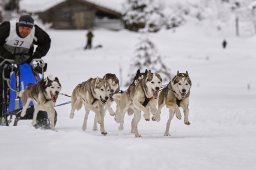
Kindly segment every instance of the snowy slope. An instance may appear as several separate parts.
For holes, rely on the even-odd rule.
[[[132,117],[125,116],[125,131],[117,131],[117,125],[111,116],[106,113],[106,129],[109,135],[103,136],[98,132],[92,131],[94,113],[89,115],[87,132],[83,132],[81,128],[84,114],[83,110],[76,112],[74,120],[69,120],[70,104],[56,108],[58,113],[57,132],[46,130],[34,129],[31,125],[31,121],[21,121],[18,127],[0,127],[1,138],[0,143],[0,162],[2,170],[26,170],[30,169],[43,170],[69,170],[74,169],[78,170],[93,169],[102,170],[115,169],[165,170],[169,169],[188,170],[208,169],[219,170],[256,170],[256,149],[255,145],[256,139],[256,81],[255,76],[256,52],[255,48],[256,38],[237,38],[231,35],[225,37],[228,42],[228,47],[225,51],[220,47],[223,36],[212,29],[201,26],[187,25],[173,32],[164,30],[150,36],[156,44],[166,63],[174,74],[178,69],[182,72],[188,70],[193,84],[191,91],[190,116],[191,125],[187,126],[181,121],[174,119],[171,126],[172,137],[163,137],[168,110],[163,108],[161,122],[147,122],[141,118],[138,128],[143,138],[135,138],[130,132],[130,124]],[[127,31],[113,32],[105,30],[95,30],[94,45],[102,44],[104,48],[88,51],[83,51],[85,31],[62,31],[48,30],[52,40],[52,47],[48,55],[45,59],[49,66],[47,74],[53,74],[59,77],[63,87],[61,92],[71,94],[73,88],[79,83],[91,77],[101,76],[109,72],[119,75],[120,68],[122,68],[122,80],[126,78],[129,67],[139,35]],[[65,102],[70,98],[60,96],[58,103]],[[250,90],[246,89],[249,83]]]

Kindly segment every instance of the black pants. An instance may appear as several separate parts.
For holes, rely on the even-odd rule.
[[[48,117],[47,112],[43,111],[39,111],[38,115],[37,116],[37,126],[44,128],[50,128],[49,120]],[[55,111],[54,126],[56,125],[57,119],[57,112]]]
[[[39,111],[37,115],[37,124],[34,126],[37,128],[50,128],[50,126],[47,112],[43,111]],[[33,117],[34,107],[31,107],[27,109],[26,114],[22,119],[21,117],[21,120],[28,119],[33,119]],[[57,119],[57,112],[55,111],[54,125],[56,125]]]
[[[84,49],[91,49],[92,47],[92,41],[90,40],[88,40],[86,45]]]

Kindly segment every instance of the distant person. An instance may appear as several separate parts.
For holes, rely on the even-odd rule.
[[[224,39],[222,42],[222,46],[224,50],[227,46],[227,41]]]
[[[92,40],[94,36],[94,35],[91,30],[89,30],[86,35],[87,41],[86,45],[84,49],[91,49],[92,47]]]

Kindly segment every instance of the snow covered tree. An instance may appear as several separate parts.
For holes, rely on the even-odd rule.
[[[161,6],[159,2],[154,0],[127,0],[127,1],[124,7],[125,11],[123,15],[123,18],[125,25],[126,28],[133,31],[139,31],[139,29],[143,29],[143,28],[147,27],[149,32],[155,32],[161,29],[161,28],[164,23],[164,15],[163,15]]]
[[[137,70],[140,69],[141,72],[143,72],[147,69],[160,74],[164,82],[166,82],[170,80],[170,69],[166,66],[162,60],[162,57],[159,55],[155,45],[148,37],[148,34],[146,33],[142,33],[139,44],[138,44],[135,53],[136,51],[134,58],[132,59],[133,63],[130,66],[130,70],[128,76],[128,81],[126,84],[128,86],[133,79]]]
[[[248,6],[250,10],[251,14],[251,19],[253,23],[254,29],[254,35],[256,32],[256,1],[254,1],[250,4],[248,5],[250,6]]]
[[[19,10],[19,0],[10,0],[5,4],[4,9],[8,11],[14,11],[18,12]]]

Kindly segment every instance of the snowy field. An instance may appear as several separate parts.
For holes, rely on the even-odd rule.
[[[245,37],[237,38],[230,34],[225,36],[228,42],[227,49],[223,50],[220,43],[224,38],[223,34],[197,26],[185,26],[173,32],[165,30],[151,36],[164,60],[174,75],[178,69],[182,72],[188,71],[192,80],[193,85],[191,90],[190,107],[190,126],[184,125],[183,121],[174,118],[171,125],[171,137],[163,137],[168,110],[163,108],[160,122],[147,122],[142,118],[139,124],[139,131],[143,137],[137,139],[130,132],[130,124],[132,117],[125,116],[125,131],[118,131],[118,126],[110,115],[106,114],[105,127],[109,135],[105,136],[92,130],[94,113],[89,115],[87,132],[83,132],[81,128],[84,114],[83,110],[76,112],[73,120],[69,119],[70,105],[61,106],[56,108],[58,114],[57,131],[34,129],[30,120],[20,121],[18,127],[0,127],[1,138],[0,143],[0,170],[127,170],[165,170],[170,169],[189,170],[256,170],[256,81],[255,75],[256,69],[256,37]],[[124,83],[134,52],[138,40],[139,34],[126,31],[114,32],[106,30],[95,30],[94,45],[102,44],[103,48],[84,52],[85,31],[61,31],[49,30],[52,40],[52,47],[45,60],[48,64],[48,70],[46,75],[53,74],[59,77],[63,87],[61,92],[70,94],[75,86],[91,77],[102,76],[106,73],[116,73]],[[58,103],[69,101],[68,97],[60,96]],[[122,71],[120,76],[120,67]]]

